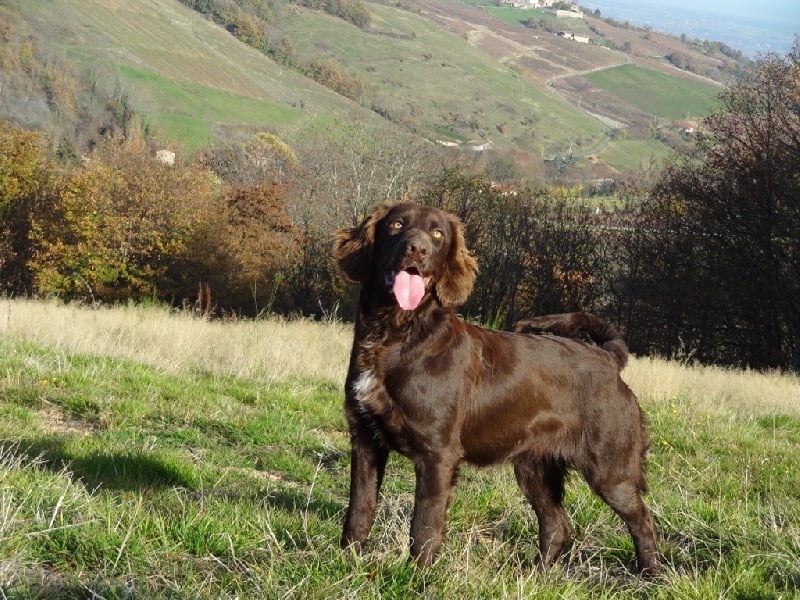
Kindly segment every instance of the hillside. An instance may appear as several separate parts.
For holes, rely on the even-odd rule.
[[[10,1],[30,31],[64,54],[77,69],[107,89],[122,88],[134,106],[153,122],[164,141],[175,140],[192,150],[224,137],[232,128],[267,129],[289,138],[337,121],[358,121],[381,130],[387,126],[380,117],[314,82],[277,64],[258,51],[239,42],[226,31],[174,0],[126,3],[115,0],[68,0],[56,11],[46,4]]]
[[[270,31],[289,40],[300,57],[326,60],[368,83],[364,100],[350,101],[238,41],[228,31],[174,0],[125,3],[114,0],[66,0],[57,12],[40,3],[12,0],[6,3],[27,31],[95,84],[119,95],[121,89],[134,109],[143,113],[162,142],[176,141],[190,152],[243,131],[269,130],[291,142],[354,121],[378,137],[388,130],[463,146],[469,141],[488,142],[497,154],[513,156],[517,163],[541,174],[543,161],[571,156],[581,172],[595,176],[639,168],[644,157],[663,155],[668,150],[652,127],[673,128],[675,119],[697,119],[707,112],[720,83],[676,69],[663,58],[678,48],[722,78],[726,73],[713,66],[716,60],[697,54],[674,38],[615,26],[596,18],[557,20],[556,26],[583,27],[594,43],[584,44],[522,25],[529,11],[474,6],[455,0],[411,0],[396,5],[366,2],[371,24],[362,29],[330,15],[288,4]],[[13,105],[3,104],[0,92],[0,118],[15,118]],[[619,92],[617,82],[625,78],[625,94]],[[642,102],[645,93],[656,101]]]

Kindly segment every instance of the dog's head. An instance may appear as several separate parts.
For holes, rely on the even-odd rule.
[[[339,230],[335,233],[334,256],[344,279],[350,283],[365,285],[384,294],[387,299],[393,298],[403,310],[415,310],[425,298],[431,296],[444,306],[457,306],[463,304],[471,291],[477,271],[477,264],[465,246],[462,224],[456,216],[436,208],[419,206],[413,203],[377,206],[357,227]]]

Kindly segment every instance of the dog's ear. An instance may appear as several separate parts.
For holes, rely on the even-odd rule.
[[[452,241],[447,259],[436,285],[436,293],[443,306],[455,307],[464,303],[471,292],[478,269],[476,261],[467,248],[464,238],[463,225],[457,217],[450,215],[449,219],[452,235]]]
[[[377,226],[390,209],[392,205],[384,204],[375,207],[369,215],[356,227],[340,229],[334,233],[333,257],[337,262],[341,274],[344,280],[353,284],[361,284],[369,278],[373,257]]]

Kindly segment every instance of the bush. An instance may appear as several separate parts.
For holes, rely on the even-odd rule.
[[[32,240],[34,251],[30,264],[40,293],[57,295],[69,299],[101,300],[107,302],[146,298],[169,299],[175,291],[166,277],[170,265],[185,260],[192,240],[201,229],[208,226],[219,200],[217,187],[210,175],[197,169],[165,165],[153,159],[147,146],[141,138],[132,137],[126,140],[112,139],[105,141],[84,165],[65,175],[53,195],[40,205],[32,220]]]

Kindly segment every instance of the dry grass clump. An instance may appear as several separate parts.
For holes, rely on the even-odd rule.
[[[712,415],[760,416],[778,414],[800,414],[800,378],[790,373],[762,372],[746,369],[737,369],[714,366],[691,365],[655,358],[640,358],[633,358],[623,373],[623,377],[642,402],[671,401],[690,398],[696,410]]]

